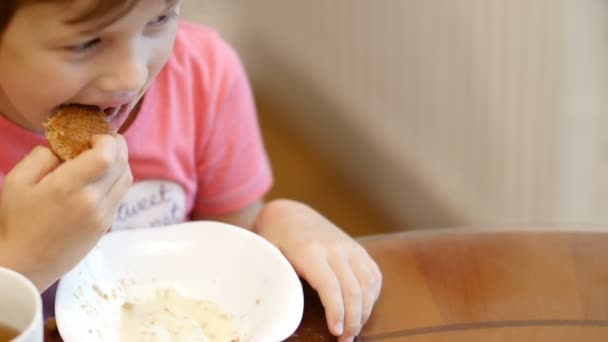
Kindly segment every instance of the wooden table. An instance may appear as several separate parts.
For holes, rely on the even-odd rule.
[[[413,232],[365,238],[361,241],[379,264],[384,274],[384,288],[372,317],[363,332],[360,341],[420,342],[467,341],[558,341],[608,341],[608,230],[569,231],[565,230],[503,230],[448,230]],[[307,288],[305,315],[300,328],[289,341],[334,341],[326,328],[321,306],[313,291]]]
[[[360,240],[377,261],[384,274],[383,291],[374,312],[358,341],[422,342],[465,341],[552,341],[608,341],[608,230],[464,230],[460,229],[412,232],[369,237]],[[316,293],[305,285],[305,311],[301,326],[289,341],[336,341],[327,330],[322,307]]]

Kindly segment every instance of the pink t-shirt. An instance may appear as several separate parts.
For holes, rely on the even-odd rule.
[[[236,53],[212,30],[183,22],[179,29],[172,57],[147,91],[136,119],[124,134],[129,146],[130,164],[135,181],[121,205],[111,229],[118,230],[170,224],[185,221],[196,215],[225,214],[242,208],[263,197],[272,184],[272,174],[259,131],[254,102],[247,77]],[[47,145],[44,137],[22,129],[0,116],[0,186],[7,172],[37,145]]]

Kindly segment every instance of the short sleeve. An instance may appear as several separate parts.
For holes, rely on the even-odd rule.
[[[262,198],[270,188],[273,181],[271,169],[260,132],[254,100],[249,81],[243,66],[236,52],[217,35],[213,46],[212,57],[207,60],[210,70],[206,75],[205,90],[201,97],[205,104],[204,113],[207,117],[205,128],[200,131],[197,166],[198,180],[198,188],[193,209],[196,215],[223,215],[242,208]]]

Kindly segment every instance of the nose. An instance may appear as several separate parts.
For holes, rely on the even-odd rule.
[[[99,80],[98,85],[101,90],[105,92],[115,94],[120,97],[123,94],[139,93],[145,85],[148,79],[148,59],[143,51],[139,50],[135,47],[127,48],[125,53],[119,54],[108,63],[104,74]]]

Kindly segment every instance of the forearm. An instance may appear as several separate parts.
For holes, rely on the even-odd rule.
[[[294,218],[290,214],[307,207],[303,204],[292,200],[282,199],[278,199],[269,202],[264,205],[258,213],[252,226],[252,230],[272,243],[280,249],[281,249],[282,236],[295,225],[289,220]]]
[[[294,224],[289,222],[290,218],[294,219],[292,214],[309,208],[299,202],[283,199],[277,199],[267,202],[260,200],[255,202],[240,210],[228,214],[218,215],[194,215],[193,220],[209,220],[227,223],[247,229],[251,230],[267,239],[278,247],[280,239],[279,235],[285,234]]]
[[[256,217],[253,227],[253,231],[266,238],[278,246],[290,240],[300,241],[305,234],[308,240],[324,243],[333,240],[329,236],[333,234],[341,239],[345,239],[351,242],[355,242],[347,233],[335,225],[320,213],[311,207],[299,201],[287,199],[277,199],[265,204]]]
[[[262,211],[266,204],[263,200],[258,200],[239,210],[230,213],[224,214],[208,215],[210,214],[197,214],[193,215],[193,220],[207,220],[221,222],[229,224],[250,230],[254,230],[255,222]]]

